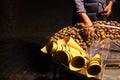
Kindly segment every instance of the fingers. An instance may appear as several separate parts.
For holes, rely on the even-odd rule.
[[[103,16],[108,17],[111,13],[111,8],[107,7],[104,9],[104,13],[102,13]]]
[[[89,34],[93,39],[95,34],[95,29],[93,27],[90,31],[90,34]]]
[[[95,30],[94,28],[91,32],[91,36],[94,37],[95,35]]]
[[[111,13],[110,9],[109,11],[108,9],[107,13],[103,14],[108,17]]]
[[[87,36],[90,37],[88,36],[94,37],[95,33],[95,29],[92,27],[88,28],[86,28],[85,31],[86,36]]]
[[[87,28],[85,29],[85,33],[88,37],[90,34],[89,28]]]

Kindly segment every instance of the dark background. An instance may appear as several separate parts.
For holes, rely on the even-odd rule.
[[[62,28],[68,26],[72,24],[72,9],[73,5],[72,4],[72,0],[0,0],[0,80],[44,80],[42,79],[48,80],[52,79],[54,77],[53,73],[55,68],[53,63],[51,59],[40,51],[40,47],[41,49],[47,42],[52,34],[56,32]],[[113,9],[112,20],[120,21],[120,0],[115,0],[117,1],[114,5]],[[71,79],[70,76],[69,79]],[[66,78],[62,79],[65,80],[65,79]]]

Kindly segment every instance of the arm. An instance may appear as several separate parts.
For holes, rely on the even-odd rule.
[[[89,27],[93,25],[92,21],[90,19],[87,15],[86,13],[81,13],[80,15],[82,18],[84,22],[85,26],[85,34],[88,36],[93,36],[94,38],[94,34],[95,30],[93,27]]]
[[[80,13],[79,15],[81,16],[86,27],[92,26],[93,25],[92,22],[86,13]]]
[[[93,25],[92,22],[86,13],[87,11],[85,9],[84,4],[84,0],[74,0],[76,8],[77,8],[77,11],[76,11],[81,18],[82,18],[85,25],[85,33],[87,36],[92,35],[90,36],[94,36],[94,28],[92,27],[88,27]]]
[[[86,13],[86,11],[84,7],[84,0],[74,0],[76,8],[77,8],[77,11],[76,11],[78,14],[83,20],[83,22],[84,22],[86,27],[91,26],[92,26],[92,23],[90,19]]]

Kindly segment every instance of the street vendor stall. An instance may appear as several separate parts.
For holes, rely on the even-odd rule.
[[[86,36],[84,32],[84,24],[82,23],[76,23],[75,26],[69,26],[65,27],[52,35],[50,38],[49,42],[41,49],[40,50],[45,53],[51,56],[56,63],[61,66],[65,69],[70,72],[74,75],[82,76],[86,78],[93,78],[103,80],[113,80],[113,75],[110,79],[109,71],[112,69],[110,69],[110,67],[117,67],[118,70],[120,67],[120,57],[118,58],[116,57],[120,56],[120,23],[119,23],[116,21],[108,21],[110,22],[102,21],[95,21],[94,23],[93,21],[93,26],[91,26],[95,28],[95,36],[93,37],[89,36],[89,37]],[[120,76],[115,75],[115,76],[117,79],[114,80],[119,80]],[[113,58],[114,54],[116,56]],[[108,68],[109,66],[110,70],[108,70]]]

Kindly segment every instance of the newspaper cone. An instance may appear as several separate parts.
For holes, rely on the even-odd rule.
[[[87,72],[86,72],[88,77],[94,76],[98,75],[101,71],[101,59],[100,54],[96,54],[91,60],[88,65]]]

